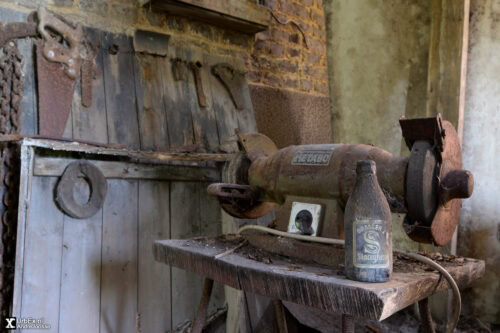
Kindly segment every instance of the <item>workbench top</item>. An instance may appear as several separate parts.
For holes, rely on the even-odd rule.
[[[273,298],[317,308],[330,312],[342,313],[373,320],[382,320],[405,307],[442,290],[449,289],[446,280],[436,271],[401,255],[394,255],[394,271],[391,281],[383,283],[367,283],[352,281],[345,278],[341,263],[344,259],[343,249],[338,246],[307,243],[264,235],[245,237],[233,236],[223,236],[216,238],[197,238],[185,240],[168,240],[156,241],[154,245],[154,254],[157,261],[190,271],[228,286]],[[454,278],[461,290],[483,275],[485,268],[485,261],[466,258],[441,256],[437,258],[438,263],[447,269]],[[288,248],[293,248],[302,253],[301,258],[289,257],[278,254]],[[272,244],[273,253],[252,245],[257,238],[262,243]],[[324,259],[311,261],[304,258],[316,253]],[[327,265],[317,263],[327,260],[333,264]]]

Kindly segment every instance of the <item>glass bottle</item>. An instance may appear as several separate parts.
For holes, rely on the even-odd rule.
[[[387,201],[377,180],[375,162],[371,160],[357,162],[356,172],[357,176],[355,186],[346,204],[344,219],[345,227],[345,271],[346,277],[352,280],[367,282],[384,282],[390,280],[392,272],[392,221],[390,209]]]

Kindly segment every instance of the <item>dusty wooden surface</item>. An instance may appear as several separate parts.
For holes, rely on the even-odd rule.
[[[225,27],[245,33],[249,34],[258,32],[266,29],[269,24],[270,14],[266,8],[258,5],[255,1],[249,0],[202,0],[179,0],[175,1],[169,0],[151,0],[146,2],[146,6],[150,6],[157,11],[165,11],[176,15],[185,16],[216,25]]]
[[[344,313],[369,319],[382,320],[401,309],[448,287],[447,283],[435,272],[426,270],[426,267],[399,256],[395,256],[394,273],[390,282],[371,284],[348,280],[343,275],[343,269],[339,266],[325,266],[278,255],[247,245],[226,256],[216,259],[214,257],[230,248],[237,246],[244,238],[202,238],[187,240],[167,240],[155,242],[154,254],[156,260],[197,273],[234,288],[252,292],[272,298],[279,299],[317,308],[327,311]],[[460,258],[450,262],[440,262],[455,279],[460,287],[464,288],[484,274],[484,261],[465,258]]]

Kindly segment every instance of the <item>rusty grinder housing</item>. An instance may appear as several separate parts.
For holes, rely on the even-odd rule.
[[[228,214],[238,218],[254,219],[265,215],[277,205],[284,203],[287,195],[335,199],[344,207],[355,183],[357,161],[370,159],[376,162],[378,180],[393,212],[406,213],[404,228],[409,237],[414,241],[442,246],[450,242],[458,222],[462,199],[470,197],[473,190],[473,177],[471,172],[462,169],[461,149],[457,132],[451,123],[442,119],[439,114],[432,118],[401,119],[400,124],[405,141],[411,152],[410,157],[399,157],[374,146],[358,144],[331,144],[290,146],[279,150],[266,135],[237,133],[240,150],[224,168],[224,183],[209,185],[208,192],[217,197],[223,208]]]

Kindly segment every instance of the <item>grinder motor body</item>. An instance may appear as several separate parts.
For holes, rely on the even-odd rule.
[[[403,136],[411,152],[410,157],[400,157],[374,146],[358,144],[330,144],[291,146],[278,150],[275,144],[267,137],[261,134],[253,134],[237,133],[240,150],[224,169],[224,183],[209,185],[209,193],[216,196],[226,212],[237,218],[258,218],[266,214],[279,204],[283,204],[287,195],[335,199],[344,207],[354,187],[356,178],[356,163],[361,160],[372,160],[376,163],[378,181],[393,212],[406,213],[403,227],[410,238],[421,243],[433,243],[440,246],[447,244],[451,239],[457,226],[461,204],[461,199],[470,197],[473,190],[473,177],[470,172],[462,169],[461,149],[457,133],[452,124],[438,116],[432,118],[400,119]]]

